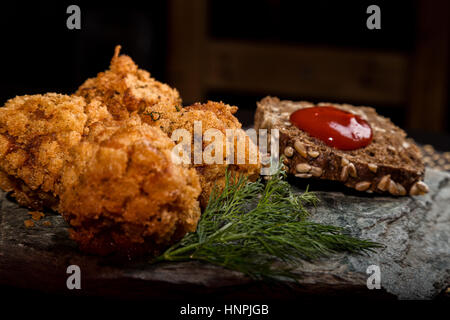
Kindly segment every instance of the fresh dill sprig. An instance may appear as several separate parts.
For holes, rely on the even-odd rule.
[[[239,271],[258,279],[283,277],[296,278],[293,268],[305,260],[312,260],[322,257],[326,257],[338,252],[363,253],[372,251],[382,245],[373,242],[352,237],[343,229],[339,227],[319,224],[307,220],[308,214],[307,207],[315,205],[318,200],[315,195],[307,190],[301,195],[294,194],[286,180],[286,173],[280,169],[265,184],[261,179],[255,182],[250,182],[242,175],[238,178],[227,172],[224,190],[214,189],[204,212],[199,221],[196,233],[188,233],[181,241],[168,249],[153,262],[199,260]]]

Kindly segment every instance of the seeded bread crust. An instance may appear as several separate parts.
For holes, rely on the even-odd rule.
[[[279,129],[280,135],[280,153],[285,155],[284,164],[288,173],[300,178],[315,178],[340,181],[349,187],[360,191],[382,193],[387,193],[397,196],[425,194],[428,190],[426,184],[422,182],[425,170],[420,150],[412,139],[408,139],[405,132],[396,126],[388,119],[377,114],[373,108],[367,107],[357,107],[346,104],[320,103],[316,105],[306,102],[281,101],[275,97],[267,97],[257,103],[257,110],[255,116],[255,129]],[[346,151],[335,149],[294,126],[289,121],[290,114],[296,110],[314,106],[331,106],[358,115],[372,126],[373,134],[373,140],[370,145],[356,150]]]

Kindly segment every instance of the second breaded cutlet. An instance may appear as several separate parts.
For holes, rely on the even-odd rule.
[[[80,97],[50,93],[45,95],[24,96],[11,99],[0,110],[0,187],[14,196],[20,204],[36,210],[51,208],[62,214],[71,227],[71,235],[79,244],[83,251],[103,255],[114,253],[133,255],[137,253],[154,253],[180,239],[187,232],[194,232],[201,212],[198,200],[201,189],[196,171],[170,161],[174,144],[159,128],[143,124],[139,116],[133,115],[125,120],[114,120],[106,108],[97,100],[88,104]]]
[[[228,105],[221,102],[211,102],[183,107],[177,90],[170,87],[151,78],[149,73],[138,68],[131,58],[125,55],[119,55],[121,46],[117,46],[109,69],[98,74],[96,78],[89,79],[81,85],[75,94],[84,97],[88,102],[98,100],[105,104],[114,118],[119,119],[125,119],[135,113],[139,114],[143,122],[160,129],[170,136],[177,129],[186,129],[192,134],[195,121],[202,121],[202,132],[212,128],[220,130],[225,136],[226,129],[234,129],[237,136],[241,136],[248,140],[245,158],[249,159],[249,150],[257,150],[253,143],[241,128],[241,124],[234,115],[238,107]],[[204,207],[210,195],[213,185],[224,185],[227,168],[234,176],[245,175],[254,180],[259,176],[260,168],[260,162],[258,158],[255,164],[236,164],[228,165],[224,162],[223,164],[204,164],[198,165],[190,164],[198,171],[202,188],[201,202]],[[207,144],[202,144],[204,149]]]

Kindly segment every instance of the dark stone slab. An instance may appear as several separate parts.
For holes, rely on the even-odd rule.
[[[384,243],[387,247],[371,255],[353,255],[343,254],[313,263],[304,263],[297,268],[301,277],[298,283],[275,284],[252,280],[239,273],[210,265],[196,262],[170,263],[151,265],[144,261],[117,261],[82,254],[68,236],[68,226],[58,214],[49,213],[32,228],[25,228],[23,221],[30,218],[27,209],[22,208],[0,191],[0,285],[26,288],[55,293],[67,293],[66,282],[66,267],[72,264],[80,266],[82,274],[82,289],[77,294],[96,295],[125,298],[163,298],[176,299],[214,294],[216,297],[229,298],[282,298],[304,296],[362,295],[379,298],[424,299],[434,298],[450,284],[450,174],[428,169],[426,180],[431,189],[427,196],[397,198],[373,196],[363,196],[345,191],[332,190],[317,192],[321,202],[311,215],[314,221],[347,227],[354,235]],[[367,278],[366,269],[371,264],[379,265],[381,272],[381,290],[368,290],[366,284]],[[44,226],[43,221],[50,221],[53,226]],[[296,185],[296,190],[301,191],[302,185]]]

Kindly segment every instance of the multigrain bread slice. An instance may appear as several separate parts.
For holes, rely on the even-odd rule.
[[[285,155],[284,164],[288,172],[300,178],[315,178],[340,181],[349,187],[361,191],[383,193],[389,193],[396,196],[425,194],[429,189],[423,181],[425,169],[421,157],[421,152],[412,139],[408,139],[405,132],[396,126],[388,119],[378,115],[374,109],[369,107],[357,107],[346,104],[320,103],[316,105],[306,102],[281,101],[274,97],[267,97],[257,103],[257,110],[255,116],[255,129],[279,129],[280,135],[280,152]],[[290,114],[296,110],[314,106],[332,106],[359,116],[370,124],[373,132],[373,141],[367,146],[356,150],[344,151],[329,146],[320,140],[311,136],[290,123],[289,118]]]

